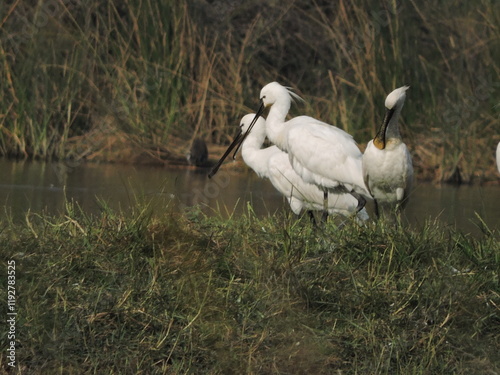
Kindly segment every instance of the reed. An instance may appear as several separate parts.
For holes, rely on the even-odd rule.
[[[500,269],[500,246],[498,230],[486,228],[481,236],[473,238],[428,221],[421,229],[383,222],[363,227],[349,221],[340,229],[330,223],[319,230],[311,228],[307,218],[298,221],[287,213],[260,219],[251,212],[229,220],[205,216],[196,210],[153,216],[147,205],[135,205],[131,214],[112,211],[101,201],[102,213],[91,217],[71,203],[66,204],[66,214],[57,217],[28,213],[23,224],[0,218],[0,255],[4,263],[12,259],[16,260],[17,320],[16,333],[18,366],[12,374],[64,372],[68,374],[113,373],[288,373],[427,374],[431,373],[488,374],[500,371],[498,354],[500,299],[498,280]],[[0,366],[6,367],[6,350],[1,350]],[[0,294],[5,301],[6,290],[2,287]],[[6,304],[1,304],[0,311],[5,315]]]
[[[372,137],[383,115],[385,95],[396,87],[410,83],[411,88],[402,116],[404,136],[414,155],[418,178],[436,181],[470,182],[491,179],[495,176],[493,150],[498,140],[498,92],[500,83],[500,37],[497,26],[500,20],[499,5],[491,1],[460,5],[389,1],[380,3],[372,0],[330,2],[297,0],[283,4],[276,2],[181,3],[171,0],[160,3],[149,1],[107,2],[71,0],[53,0],[45,2],[16,2],[0,5],[0,67],[1,116],[0,121],[0,154],[7,156],[44,158],[105,159],[123,160],[121,148],[135,146],[134,151],[170,158],[186,151],[194,137],[202,137],[210,144],[228,144],[240,118],[257,107],[259,89],[273,79],[294,87],[306,100],[307,106],[292,109],[292,114],[306,113],[336,125],[353,134],[362,146]]]

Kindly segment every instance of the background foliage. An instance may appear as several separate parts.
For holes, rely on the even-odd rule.
[[[273,1],[197,0],[182,2],[170,0],[159,2],[148,0],[112,1],[49,0],[45,1],[7,1],[0,3],[0,155],[19,157],[138,161],[137,153],[155,160],[172,159],[182,154],[196,136],[203,137],[209,144],[224,145],[229,141],[240,118],[257,107],[260,88],[273,79],[292,87],[305,98],[307,104],[292,109],[292,114],[309,114],[340,127],[354,135],[362,147],[373,135],[383,115],[384,98],[391,90],[404,84],[411,84],[402,120],[404,136],[412,151],[418,177],[438,181],[481,181],[495,176],[494,149],[498,141],[500,73],[500,3],[484,0],[475,3],[356,0],[352,1]]]

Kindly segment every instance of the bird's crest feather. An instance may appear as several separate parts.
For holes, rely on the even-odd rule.
[[[305,100],[299,96],[299,95],[292,91],[294,89],[291,87],[285,86],[285,87],[287,90],[292,99],[292,100],[301,102],[305,102]]]

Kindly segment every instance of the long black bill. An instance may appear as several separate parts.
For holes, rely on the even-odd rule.
[[[217,172],[223,163],[224,161],[234,148],[235,147],[242,142],[242,139],[244,136],[241,131],[236,135],[236,136],[233,141],[220,159],[217,163],[212,169],[208,175],[208,178],[212,178]]]
[[[242,139],[235,151],[233,155],[233,159],[235,159],[238,152],[241,146],[248,135],[257,121],[260,116],[261,116],[265,109],[265,105],[261,100],[261,104],[257,112],[249,126],[247,132],[244,134]]]
[[[391,109],[387,109],[382,123],[376,135],[374,141],[379,145],[377,146],[381,149],[385,149],[386,137],[386,133],[388,125],[395,111],[394,107]]]

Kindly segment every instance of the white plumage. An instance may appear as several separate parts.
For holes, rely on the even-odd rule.
[[[497,146],[496,153],[496,159],[497,167],[500,173],[500,141]]]
[[[288,153],[292,167],[304,181],[316,185],[325,192],[341,194],[350,193],[358,200],[358,209],[362,208],[366,201],[364,197],[371,197],[365,186],[362,171],[362,155],[352,136],[340,129],[308,116],[299,116],[285,121],[293,98],[299,97],[275,81],[264,86],[260,93],[261,105],[257,114],[260,115],[266,107],[271,107],[266,122],[266,130],[268,138],[282,150]]]
[[[375,201],[376,212],[378,217],[378,208],[379,204],[388,205],[395,208],[401,207],[406,203],[413,179],[413,169],[411,156],[406,145],[402,140],[399,130],[398,121],[406,96],[406,91],[410,86],[403,86],[391,92],[387,97],[385,103],[387,111],[383,121],[375,138],[369,142],[363,156],[363,172],[365,183],[369,190]]]
[[[266,122],[262,117],[258,117],[250,133],[245,137],[241,136],[237,138],[244,139],[241,149],[243,161],[261,177],[268,178],[276,189],[287,198],[293,212],[298,215],[304,210],[323,210],[323,192],[315,185],[304,182],[291,166],[288,155],[276,146],[262,148],[266,135]],[[348,194],[330,194],[328,198],[328,212],[332,214],[353,215],[356,211],[358,202],[354,197]],[[248,114],[241,119],[241,128],[242,134],[246,134],[252,121],[256,114]],[[369,215],[363,208],[357,215],[358,219],[367,220]]]

